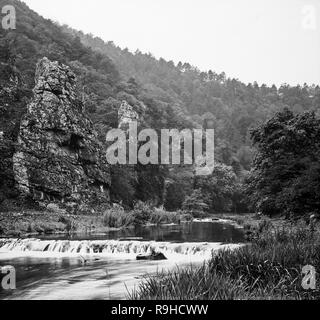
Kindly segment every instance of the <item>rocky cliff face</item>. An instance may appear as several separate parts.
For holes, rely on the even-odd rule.
[[[16,151],[13,157],[13,165],[16,184],[22,194],[32,196],[39,200],[59,200],[63,202],[70,202],[86,203],[95,202],[99,199],[105,201],[109,199],[110,176],[108,167],[92,123],[83,111],[83,107],[76,95],[76,78],[72,71],[66,66],[43,58],[37,65],[34,93],[34,97],[28,107],[27,114],[22,118]]]
[[[18,126],[17,125],[26,107],[26,97],[28,93],[24,91],[24,85],[20,80],[20,76],[16,69],[9,63],[0,62],[0,203],[8,198],[13,198],[17,197],[18,193],[15,187],[12,158],[15,151],[14,145],[16,141],[18,132]]]

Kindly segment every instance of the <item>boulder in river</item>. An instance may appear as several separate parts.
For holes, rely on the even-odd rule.
[[[139,260],[155,260],[153,261],[160,260],[167,260],[167,259],[163,253],[159,252],[153,252],[150,254],[142,255],[142,254],[137,256],[136,259]]]

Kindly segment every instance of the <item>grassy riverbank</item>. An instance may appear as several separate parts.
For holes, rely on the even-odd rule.
[[[187,300],[192,299],[206,300],[251,299],[320,299],[319,287],[315,290],[304,290],[302,286],[302,268],[306,265],[313,265],[319,273],[320,267],[320,230],[311,230],[302,223],[293,227],[285,226],[279,227],[263,221],[253,236],[251,244],[234,251],[221,251],[208,262],[200,268],[178,269],[169,273],[160,273],[145,279],[140,285],[138,289],[131,294],[130,299],[183,299]]]
[[[46,211],[39,211],[31,209],[19,212],[15,211],[0,213],[0,237],[12,237],[17,238],[21,237],[57,234],[80,233],[103,233],[109,231],[109,227],[104,226],[103,221],[103,216],[95,215],[76,215],[62,214]]]
[[[189,221],[193,219],[190,215],[178,212],[168,212],[162,209],[152,207],[142,202],[138,202],[133,210],[125,210],[120,206],[115,205],[114,207],[102,210],[99,212],[88,214],[69,214],[54,204],[49,204],[45,209],[37,208],[14,208],[0,213],[0,237],[21,237],[58,234],[79,233],[83,234],[98,233],[105,233],[111,230],[116,230],[133,227],[139,225],[179,224],[183,221]]]

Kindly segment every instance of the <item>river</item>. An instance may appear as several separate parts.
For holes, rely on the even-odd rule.
[[[177,266],[197,266],[211,257],[212,253],[216,250],[227,248],[233,249],[239,247],[244,240],[242,230],[236,226],[226,221],[213,221],[210,219],[177,225],[151,226],[110,232],[106,234],[62,236],[51,236],[35,239],[0,239],[0,266],[10,265],[16,267],[16,285],[17,289],[9,291],[0,290],[0,299],[38,300],[123,299],[138,285],[145,275],[164,270],[169,270]],[[136,261],[136,255],[148,253],[152,250],[162,252],[168,260],[158,261]]]

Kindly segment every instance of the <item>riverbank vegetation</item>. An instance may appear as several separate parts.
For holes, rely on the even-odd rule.
[[[64,234],[67,235],[78,233],[79,234],[104,233],[110,230],[110,228],[104,226],[102,215],[73,215],[52,211],[44,211],[32,209],[16,210],[15,211],[1,212],[0,217],[0,238],[15,238],[34,237]]]
[[[314,290],[305,290],[302,285],[303,277],[302,268],[307,265],[311,265],[318,271],[320,267],[320,230],[307,227],[303,222],[290,227],[276,227],[269,223],[262,222],[253,235],[250,244],[237,250],[231,251],[221,251],[214,255],[210,261],[199,268],[192,267],[184,269],[180,269],[167,273],[159,273],[144,280],[135,291],[129,294],[131,299],[155,299],[163,300],[167,299],[198,300],[255,299],[320,299],[320,290],[319,286]]]
[[[112,208],[105,211],[104,216],[104,225],[110,227],[119,228],[140,225],[154,224],[158,225],[163,224],[179,224],[183,221],[189,221],[193,219],[192,215],[181,212],[169,212],[161,208],[155,208],[146,203],[140,202],[135,204],[134,209],[129,211],[125,211],[121,206],[117,205]]]
[[[137,202],[132,210],[125,210],[121,205],[115,204],[99,212],[84,214],[71,214],[52,203],[43,208],[37,207],[33,204],[21,207],[12,205],[1,212],[0,217],[0,237],[20,237],[59,234],[86,234],[103,233],[107,232],[111,229],[123,229],[138,226],[173,224],[179,224],[184,221],[191,221],[193,216],[183,211],[175,212],[169,212],[161,208],[156,208],[144,202]]]

